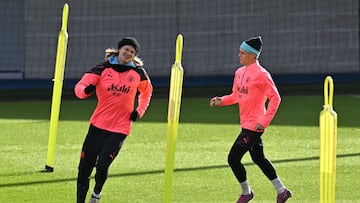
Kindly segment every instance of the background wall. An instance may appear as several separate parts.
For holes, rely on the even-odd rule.
[[[263,65],[274,75],[299,75],[304,82],[309,74],[341,74],[359,81],[360,75],[359,48],[359,0],[274,0],[270,1],[260,0],[214,0],[210,1],[200,0],[90,0],[79,1],[13,0],[3,2],[0,7],[0,80],[16,79],[33,80],[52,80],[54,72],[58,33],[61,27],[61,16],[64,3],[69,3],[69,23],[68,28],[69,40],[65,74],[65,80],[77,80],[88,69],[103,61],[104,50],[109,47],[116,47],[119,40],[126,36],[135,36],[141,44],[140,56],[145,62],[149,75],[154,78],[167,78],[170,73],[170,68],[174,60],[175,40],[178,33],[182,33],[184,37],[183,65],[186,77],[205,78],[208,84],[214,83],[224,77],[227,81],[239,65],[238,52],[240,43],[250,37],[261,35],[264,41],[263,52],[260,58]]]

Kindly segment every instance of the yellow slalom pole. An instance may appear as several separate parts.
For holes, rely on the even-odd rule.
[[[183,38],[181,34],[178,34],[176,41],[176,55],[174,64],[172,66],[171,70],[170,89],[169,93],[168,116],[166,155],[165,172],[164,193],[163,202],[167,203],[171,202],[172,185],[172,181],[174,170],[175,149],[176,145],[178,130],[180,110],[183,79],[183,68],[181,64],[182,53],[183,45]]]
[[[333,109],[333,95],[334,87],[332,78],[329,76],[327,76],[324,83],[324,102],[323,111],[320,112],[320,203],[335,203],[335,193],[336,171],[336,158],[337,126],[337,113]]]
[[[66,3],[63,8],[62,19],[62,25],[60,33],[59,31],[58,41],[56,61],[54,79],[53,78],[54,83],[52,99],[52,103],[50,120],[49,137],[48,144],[47,163],[45,167],[46,172],[53,172],[54,168],[54,160],[55,148],[58,126],[62,91],[65,65],[67,49],[68,39],[67,27],[68,21],[68,17],[69,7]]]

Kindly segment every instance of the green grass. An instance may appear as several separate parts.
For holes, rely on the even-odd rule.
[[[75,202],[77,168],[81,145],[87,131],[89,117],[95,105],[95,100],[83,101],[66,100],[62,102],[53,173],[42,173],[46,162],[50,111],[51,105],[50,101],[36,101],[0,102],[0,143],[2,155],[0,157],[0,202]],[[240,191],[239,185],[227,164],[227,154],[234,140],[240,131],[237,106],[217,108],[209,108],[208,99],[183,98],[176,154],[172,200],[179,203],[188,202],[235,202]],[[319,114],[322,109],[323,101],[322,96],[285,96],[282,101],[279,111],[271,125],[263,136],[267,156],[274,164],[282,180],[293,192],[293,197],[290,202],[319,202],[319,130],[318,126]],[[119,155],[109,170],[109,178],[104,187],[102,202],[162,202],[167,122],[167,99],[154,99],[144,118],[135,124]],[[334,109],[338,114],[338,124],[336,202],[360,202],[360,186],[357,181],[360,173],[360,151],[358,145],[360,141],[360,126],[358,116],[360,112],[360,98],[355,96],[334,96]],[[273,187],[247,154],[243,159],[251,186],[255,192],[254,202],[275,202],[275,193]],[[95,184],[92,178],[91,187]]]

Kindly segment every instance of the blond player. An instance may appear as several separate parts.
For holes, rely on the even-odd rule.
[[[111,164],[117,156],[124,142],[131,130],[133,122],[143,117],[146,111],[151,99],[153,88],[149,77],[143,67],[143,63],[137,56],[140,46],[135,38],[127,37],[118,42],[118,49],[107,49],[105,55],[106,61],[96,66],[84,74],[74,88],[75,94],[78,98],[83,99],[87,98],[93,94],[96,94],[98,102],[96,107],[90,119],[90,125],[82,147],[78,169],[77,186],[77,203],[84,203],[89,187],[90,176],[94,167],[96,168],[95,179],[95,184],[91,196],[90,203],[99,203],[102,189],[108,176],[108,171]],[[136,97],[138,97],[137,106],[135,106]]]

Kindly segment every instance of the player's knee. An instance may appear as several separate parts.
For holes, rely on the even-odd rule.
[[[268,167],[269,163],[269,161],[263,156],[251,156],[253,162],[261,168],[266,167]]]
[[[103,180],[107,179],[108,172],[108,168],[102,167],[97,167],[96,170],[95,178],[97,179],[101,179]]]
[[[228,164],[231,166],[235,165],[236,163],[240,162],[240,161],[239,157],[235,156],[235,154],[231,153],[229,153],[228,156]]]
[[[265,158],[255,156],[251,156],[253,162],[257,165],[261,165],[263,163],[264,159]]]

